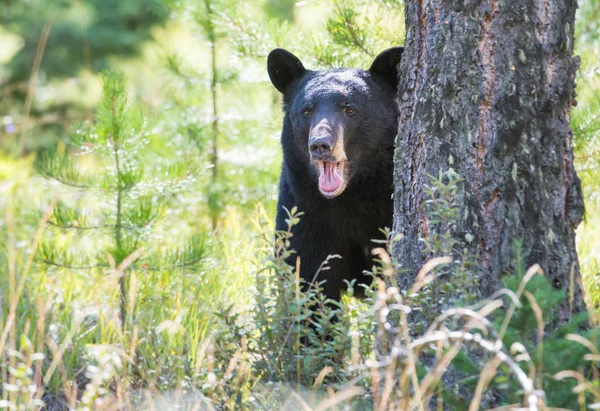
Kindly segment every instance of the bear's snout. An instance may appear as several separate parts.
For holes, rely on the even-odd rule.
[[[334,143],[331,134],[327,134],[322,136],[311,137],[309,140],[309,149],[313,160],[323,160],[331,155],[333,148]]]

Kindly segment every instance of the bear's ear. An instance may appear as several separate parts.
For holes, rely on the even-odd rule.
[[[375,59],[369,69],[370,72],[379,76],[390,83],[396,89],[398,85],[398,78],[397,66],[401,60],[401,58],[404,48],[402,47],[392,47],[380,53]]]
[[[287,91],[288,86],[295,80],[302,76],[306,71],[306,70],[300,60],[294,55],[288,51],[283,49],[278,48],[271,51],[267,59],[267,68],[270,79],[275,88],[283,94]]]

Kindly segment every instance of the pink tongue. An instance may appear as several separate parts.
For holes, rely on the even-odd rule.
[[[323,170],[320,176],[319,181],[320,187],[323,191],[328,192],[334,192],[340,187],[341,183],[341,179],[338,173],[337,163],[329,162],[323,162]]]

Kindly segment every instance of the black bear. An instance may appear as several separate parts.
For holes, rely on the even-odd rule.
[[[383,238],[380,228],[391,227],[393,215],[393,154],[398,122],[397,85],[397,67],[403,51],[403,47],[395,47],[384,51],[375,58],[369,70],[351,69],[334,69],[322,71],[307,70],[296,56],[283,49],[275,49],[269,54],[267,63],[268,73],[272,83],[283,96],[284,119],[281,139],[283,162],[279,186],[276,226],[276,230],[287,230],[287,210],[295,206],[305,213],[299,224],[292,229],[291,247],[300,258],[302,277],[308,282],[325,280],[324,293],[329,298],[339,301],[346,285],[344,280],[357,280],[358,284],[370,284],[370,277],[363,274],[363,270],[371,270],[373,263],[371,251],[375,245],[371,240]],[[316,273],[327,256],[339,254],[342,258],[329,261],[330,269]],[[288,263],[294,266],[297,257],[293,255]],[[359,296],[363,287],[355,287],[355,295]]]

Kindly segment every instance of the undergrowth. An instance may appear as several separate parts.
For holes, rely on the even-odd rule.
[[[48,207],[28,245],[16,241],[17,231],[12,206],[7,204],[4,262],[10,270],[9,282],[4,283],[0,340],[2,391],[0,406],[10,409],[81,409],[327,409],[335,406],[356,409],[474,409],[504,406],[545,409],[550,406],[582,409],[600,401],[596,366],[600,358],[596,331],[587,331],[587,318],[582,313],[565,320],[556,309],[568,298],[567,290],[554,290],[537,265],[527,269],[518,261],[519,273],[505,279],[504,288],[488,299],[470,302],[471,274],[461,275],[458,269],[471,270],[444,238],[449,238],[454,225],[443,223],[454,215],[452,199],[461,180],[445,175],[432,180],[432,197],[445,199],[430,204],[432,213],[439,216],[439,237],[426,251],[433,253],[408,290],[398,289],[395,275],[402,266],[391,259],[387,251],[398,238],[388,233],[388,241],[374,249],[380,263],[374,268],[374,281],[363,302],[347,297],[341,305],[325,300],[319,284],[304,286],[297,269],[286,264],[292,227],[303,217],[301,211],[289,210],[288,230],[277,232],[274,238],[267,231],[253,243],[256,265],[250,305],[218,300],[208,328],[201,300],[194,302],[194,295],[176,290],[171,317],[159,314],[167,301],[133,287],[129,307],[136,307],[135,320],[119,326],[118,319],[106,315],[102,307],[93,315],[82,316],[75,297],[51,291],[52,277],[33,262],[54,210]],[[459,299],[432,302],[433,286],[452,274]],[[146,276],[145,281],[166,287],[178,281],[177,276]],[[254,225],[268,228],[269,216],[259,210]],[[359,284],[349,284],[349,295]],[[439,253],[436,244],[447,244]],[[151,299],[139,305],[138,298]],[[327,270],[327,259],[320,270]],[[95,289],[98,294],[110,289]]]

